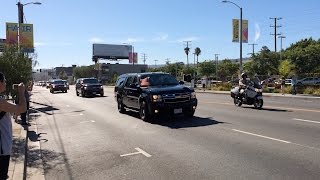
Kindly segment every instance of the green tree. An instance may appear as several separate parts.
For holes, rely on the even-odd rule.
[[[93,65],[89,66],[85,66],[75,67],[73,71],[73,75],[76,79],[80,78],[93,77],[96,75],[96,72]]]
[[[216,65],[212,62],[214,61],[205,61],[201,63],[199,63],[199,73],[203,76],[208,76],[208,77],[213,74],[216,73]]]
[[[7,80],[6,95],[10,94],[14,95],[15,91],[12,89],[12,85],[15,84],[22,82],[26,84],[30,82],[32,79],[32,68],[38,63],[32,58],[36,58],[36,55],[30,56],[28,54],[24,53],[18,53],[18,47],[16,46],[8,46],[2,54],[0,54],[0,72],[3,72],[5,75]]]
[[[257,55],[253,56],[252,57],[252,62],[245,65],[244,64],[245,71],[251,75],[252,75],[256,73],[261,75],[274,74],[278,74],[279,58],[280,60],[279,54],[270,51],[267,46],[263,46],[261,50]]]
[[[290,47],[285,50],[284,54],[285,58],[290,60],[295,66],[296,70],[298,74],[313,73],[319,73],[320,65],[320,60],[319,62],[320,56],[320,40],[316,41],[311,38],[307,39],[304,39],[296,43],[291,45]]]
[[[237,76],[238,71],[239,69],[239,65],[234,63],[233,64],[231,60],[223,60],[218,66],[218,75],[220,80],[225,81],[230,77]]]
[[[285,60],[281,62],[279,66],[279,74],[283,77],[287,78],[289,76],[293,75],[294,73],[295,66],[292,64],[291,64],[289,60]]]

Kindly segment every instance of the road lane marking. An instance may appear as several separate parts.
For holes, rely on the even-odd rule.
[[[287,141],[283,140],[270,137],[257,134],[252,133],[239,130],[235,129],[231,129],[234,131],[250,135],[263,138],[276,141],[285,143],[290,144],[292,143],[289,141]]]
[[[295,118],[293,118],[293,120],[298,121],[308,122],[312,123],[316,123],[320,124],[320,122],[318,121],[307,120]]]
[[[295,108],[285,107],[269,106],[262,106],[266,108],[278,109],[293,110],[298,111],[313,112],[320,113],[320,110],[306,109]],[[214,102],[203,101],[201,102],[199,102],[199,104],[203,103],[208,104],[213,104],[228,105],[235,105],[231,103]]]
[[[138,152],[131,153],[120,155],[120,157],[124,157],[133,155],[142,154],[147,157],[148,157],[148,158],[152,156],[140,148],[138,147],[136,148],[135,148]]]

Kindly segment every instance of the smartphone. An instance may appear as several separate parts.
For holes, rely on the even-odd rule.
[[[13,84],[13,89],[17,91],[18,89],[19,84]]]

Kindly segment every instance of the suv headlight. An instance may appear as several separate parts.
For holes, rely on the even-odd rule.
[[[103,89],[103,86],[100,86],[101,89]]]
[[[193,92],[191,94],[191,99],[195,99],[196,98],[196,94],[197,93]]]
[[[155,102],[161,102],[162,100],[162,96],[160,95],[152,95],[152,101]]]
[[[85,91],[87,88],[87,86],[84,86]]]

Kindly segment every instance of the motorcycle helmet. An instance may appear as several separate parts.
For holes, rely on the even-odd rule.
[[[246,79],[247,78],[247,74],[246,73],[242,73],[241,76],[241,78]]]

